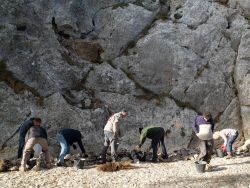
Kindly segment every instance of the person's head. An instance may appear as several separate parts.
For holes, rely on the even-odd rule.
[[[140,135],[143,129],[143,127],[140,127],[139,130]]]
[[[41,124],[41,119],[39,118],[34,118],[33,121],[34,126],[40,126]]]
[[[121,114],[123,118],[128,116],[128,114],[127,110],[123,109],[121,112]]]
[[[207,112],[203,113],[203,118],[207,121],[211,119],[212,117],[211,113],[210,112]]]
[[[218,132],[214,132],[213,137],[214,140],[218,140],[220,137],[220,132],[216,131]]]

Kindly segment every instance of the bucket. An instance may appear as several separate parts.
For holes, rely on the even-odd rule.
[[[205,171],[205,168],[207,163],[203,161],[199,161],[195,162],[195,164],[197,172],[202,173],[206,172]]]
[[[84,167],[84,163],[85,159],[74,159],[74,167],[78,169],[83,169]]]
[[[217,152],[217,156],[221,158],[225,157],[224,156],[224,152],[220,149],[217,149],[216,152]]]

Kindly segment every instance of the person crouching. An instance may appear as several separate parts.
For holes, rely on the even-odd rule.
[[[34,124],[30,129],[28,133],[28,139],[25,145],[24,152],[23,150],[23,155],[20,168],[18,169],[21,171],[25,171],[27,170],[26,166],[30,156],[30,154],[36,144],[40,144],[40,145],[42,148],[42,150],[45,155],[46,165],[48,169],[50,166],[50,156],[48,148],[47,135],[47,133],[45,129],[40,126],[40,124]]]
[[[139,128],[140,136],[140,142],[138,146],[135,148],[141,148],[141,147],[144,143],[146,139],[147,138],[151,139],[151,146],[153,150],[153,157],[151,160],[151,162],[157,162],[157,154],[158,144],[160,143],[162,151],[163,156],[162,157],[163,159],[167,159],[168,157],[168,156],[165,145],[164,140],[165,132],[163,128],[162,127],[152,126],[147,126],[149,127]]]
[[[233,149],[232,146],[235,141],[237,138],[239,134],[237,130],[233,129],[223,129],[223,130],[215,132],[213,135],[213,139],[217,140],[218,139],[221,137],[224,141],[223,145],[222,146],[223,151],[227,151],[227,155],[226,157],[227,159],[232,158]]]
[[[57,166],[64,166],[64,159],[67,154],[70,154],[70,146],[72,146],[75,150],[76,148],[77,147],[73,144],[77,142],[80,148],[82,153],[81,156],[87,158],[88,156],[85,152],[85,150],[83,144],[81,140],[82,138],[82,134],[78,130],[67,128],[66,128],[62,130],[57,134],[57,138],[60,144],[61,148],[60,156],[59,157],[59,161],[57,162]]]

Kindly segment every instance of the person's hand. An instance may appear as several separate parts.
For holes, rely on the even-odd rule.
[[[136,151],[140,151],[141,149],[139,145],[136,145],[135,148]]]
[[[77,148],[75,144],[72,144],[73,149],[76,150]]]
[[[221,148],[223,151],[224,152],[228,151],[227,150],[225,145],[223,144],[222,143]]]

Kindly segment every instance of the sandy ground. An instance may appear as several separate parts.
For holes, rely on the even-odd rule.
[[[32,188],[37,187],[60,187],[65,188],[69,187],[78,188],[87,187],[110,188],[115,187],[120,188],[141,187],[145,188],[166,187],[205,187],[223,187],[227,188],[232,187],[250,187],[250,157],[246,157],[242,158],[236,158],[228,160],[221,158],[214,158],[211,163],[215,167],[213,171],[200,174],[196,170],[193,161],[182,161],[166,163],[159,163],[155,164],[147,163],[134,164],[135,169],[123,170],[116,172],[103,172],[97,171],[95,167],[90,167],[87,169],[78,170],[72,167],[64,168],[66,167],[55,167],[52,169],[39,171],[39,172],[30,171],[26,172],[9,172],[0,174],[0,188],[28,187]]]

